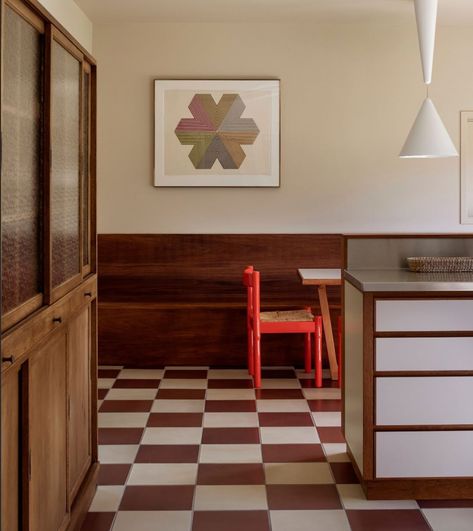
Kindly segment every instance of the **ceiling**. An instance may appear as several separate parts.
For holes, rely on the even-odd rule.
[[[164,22],[283,22],[287,21],[340,22],[358,22],[397,23],[414,18],[413,0],[75,0],[94,23],[159,21]],[[473,0],[439,0],[439,9],[438,22],[442,25],[473,25]]]

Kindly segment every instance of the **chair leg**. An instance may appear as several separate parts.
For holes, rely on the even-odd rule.
[[[254,342],[253,353],[253,363],[254,371],[253,375],[254,385],[255,388],[261,388],[261,338],[257,334],[253,333]]]
[[[340,315],[338,318],[338,374],[338,386],[341,387],[342,383],[342,320]]]
[[[306,373],[310,373],[312,369],[312,364],[311,357],[312,359],[311,345],[311,335],[312,334],[309,333],[305,334],[305,371]]]
[[[254,351],[253,353],[254,347],[253,332],[251,327],[248,327],[248,360],[248,370],[249,374],[253,376],[254,374]]]
[[[322,317],[317,315],[316,320],[315,347],[315,384],[317,388],[322,387]]]

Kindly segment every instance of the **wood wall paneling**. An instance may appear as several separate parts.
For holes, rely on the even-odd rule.
[[[243,367],[246,362],[245,293],[241,281],[243,268],[250,263],[260,270],[262,275],[262,305],[264,310],[291,307],[311,306],[319,313],[314,287],[301,286],[297,273],[298,268],[335,268],[341,266],[341,236],[305,234],[283,235],[115,235],[99,235],[98,244],[99,270],[99,348],[100,364],[123,364],[142,367],[195,364],[228,367]],[[262,351],[264,365],[303,365],[303,338],[297,335],[265,336]],[[328,289],[334,324],[340,309],[340,288],[335,286]]]

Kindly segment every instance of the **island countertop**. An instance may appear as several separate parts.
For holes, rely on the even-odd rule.
[[[349,269],[343,271],[343,278],[352,284],[361,291],[366,292],[420,292],[424,291],[457,292],[473,292],[473,272],[443,272],[421,273],[412,272],[407,269],[378,270],[364,269]]]

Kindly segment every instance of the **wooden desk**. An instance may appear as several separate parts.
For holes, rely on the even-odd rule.
[[[303,285],[312,285],[317,287],[323,322],[323,326],[327,348],[331,375],[332,380],[338,380],[338,366],[332,327],[330,316],[330,309],[327,296],[326,285],[341,285],[341,269],[298,269],[298,273],[301,279]]]

